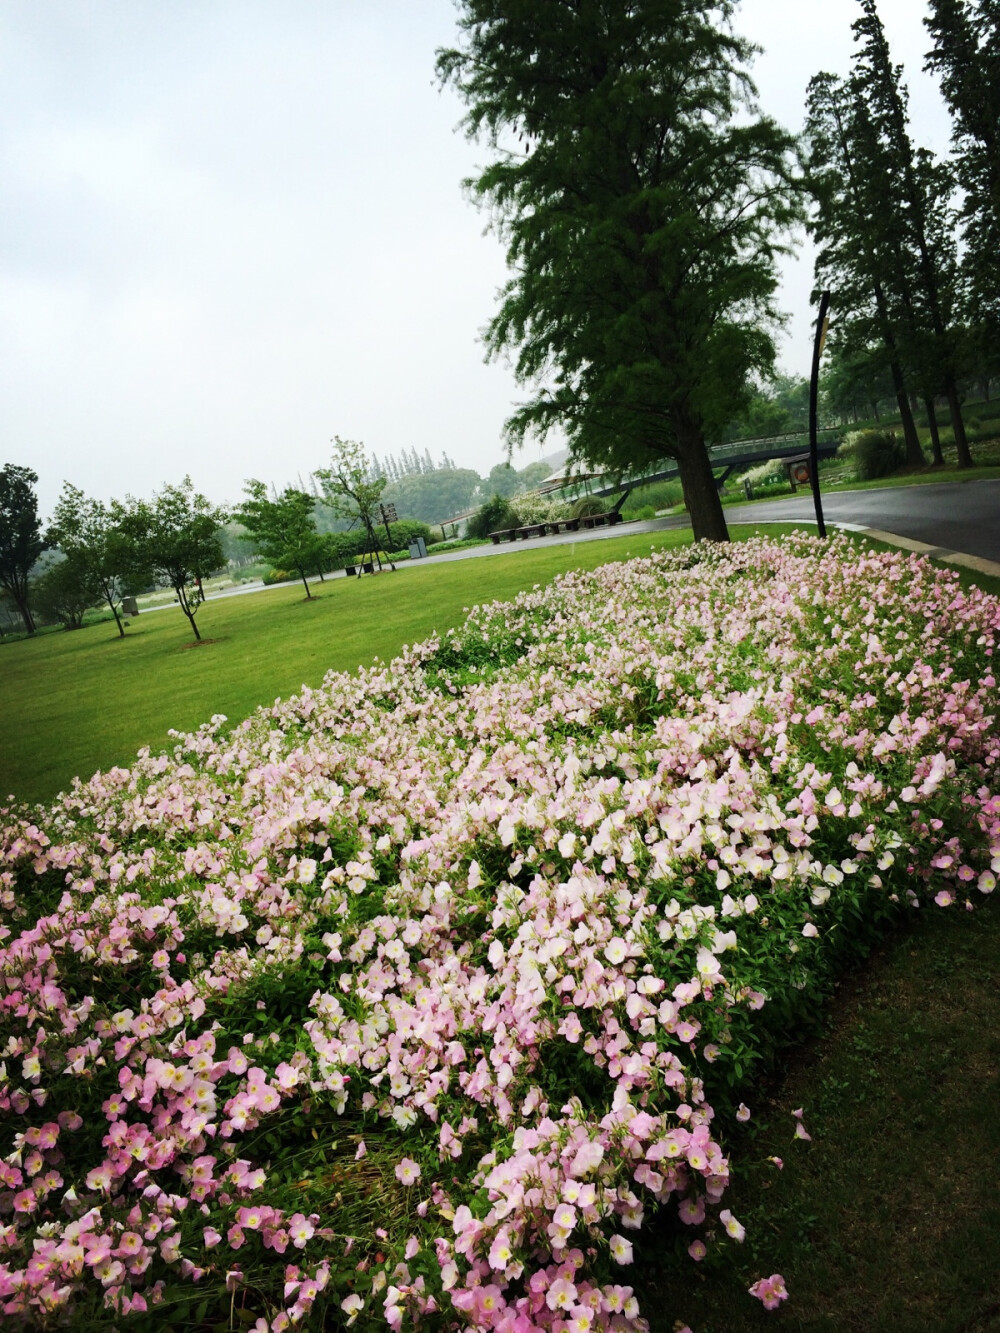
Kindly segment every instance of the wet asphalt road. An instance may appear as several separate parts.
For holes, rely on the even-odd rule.
[[[1000,563],[1000,480],[920,485],[880,489],[836,492],[822,498],[825,522],[875,529],[924,542],[947,553],[959,552]],[[489,556],[517,549],[529,549],[561,543],[599,540],[691,526],[687,514],[673,517],[630,523],[615,528],[537,538],[511,544],[489,545],[427,558],[441,561]],[[812,527],[815,523],[815,511],[811,492],[804,492],[798,497],[725,507],[727,523],[801,522]]]
[[[1000,563],[1000,479],[954,483],[921,485],[834,493],[822,498],[825,520],[883,530],[953,552],[972,555]],[[726,508],[729,521],[792,521],[816,518],[811,493],[798,497]]]

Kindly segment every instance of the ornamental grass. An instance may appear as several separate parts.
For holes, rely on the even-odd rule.
[[[9,1327],[165,1327],[475,1329],[569,1333],[646,1327],[629,1278],[634,1239],[655,1212],[667,1213],[669,1242],[696,1262],[743,1239],[744,1226],[725,1204],[734,1127],[753,1113],[754,1078],[826,999],[834,978],[899,917],[924,903],[971,910],[993,891],[1000,865],[996,652],[1000,603],[922,560],[799,536],[722,547],[703,545],[565,576],[510,603],[477,606],[461,628],[354,676],[339,674],[230,728],[220,715],[173,747],[79,783],[49,806],[0,808],[0,1310]],[[770,1308],[795,1297],[780,1274],[761,1271],[750,1293]]]

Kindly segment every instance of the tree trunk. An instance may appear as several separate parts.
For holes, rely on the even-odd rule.
[[[967,440],[957,387],[953,377],[949,376],[946,383],[947,398],[958,458],[958,468],[969,468],[974,466]]]
[[[99,574],[98,576],[104,596],[112,612],[117,628],[119,636],[124,638],[124,629],[118,612],[114,595],[114,590]]]
[[[903,428],[907,465],[924,465],[926,461],[922,450],[911,410],[901,367],[897,361],[893,360],[889,363]]]
[[[677,462],[686,504],[691,520],[695,540],[730,541],[722,504],[701,430],[687,422],[677,427]]]
[[[931,441],[934,466],[941,466],[944,462],[935,407],[933,398],[929,397],[925,400],[925,404]]]
[[[300,576],[303,582],[307,599],[312,601],[312,596],[310,592],[305,571],[300,568],[299,570]]]
[[[24,624],[27,635],[34,635],[36,628],[27,600],[19,597],[15,597],[15,604]]]
[[[185,588],[182,584],[180,587],[175,587],[180,605],[182,610],[188,619],[196,640],[200,641],[201,637],[196,624],[195,617],[195,612],[191,609],[189,601],[186,594]]]

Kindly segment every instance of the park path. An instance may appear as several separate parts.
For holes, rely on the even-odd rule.
[[[824,517],[829,527],[839,526],[1000,578],[1000,479],[967,482],[917,485],[831,493],[823,497]],[[588,543],[691,527],[687,514],[655,519],[635,521],[614,528],[562,534],[497,545],[492,544],[428,556],[425,560],[400,562],[399,569],[458,560],[489,558],[517,550],[536,549],[557,544]],[[730,525],[769,522],[800,522],[805,526],[815,526],[815,514],[811,492],[797,496],[726,507],[726,519]],[[253,582],[209,595],[208,601],[262,591],[264,585]],[[172,607],[168,604],[143,610],[143,614]],[[331,573],[326,579],[347,577],[342,573]]]

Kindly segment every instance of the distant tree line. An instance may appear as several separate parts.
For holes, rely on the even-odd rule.
[[[330,464],[311,473],[309,488],[289,486],[280,491],[255,478],[245,482],[242,502],[230,507],[214,505],[186,478],[178,485],[166,485],[148,501],[130,496],[105,504],[66,482],[47,529],[38,514],[35,472],[9,463],[0,470],[0,594],[30,635],[36,630],[36,612],[71,629],[80,626],[87,611],[103,603],[109,608],[119,636],[125,637],[125,601],[155,586],[171,588],[196,640],[201,638],[196,617],[204,599],[203,581],[227,565],[256,558],[302,581],[307,599],[313,596],[308,579],[353,561],[374,538],[384,549],[403,550],[417,537],[432,538],[425,518],[448,519],[491,494],[514,495],[533,488],[551,469],[539,462],[519,471],[501,463],[485,479],[445,458],[440,466],[405,472],[402,467],[430,463],[412,451],[389,469],[369,459],[360,442],[333,438]],[[389,504],[395,505],[397,519],[388,525],[383,517]]]

